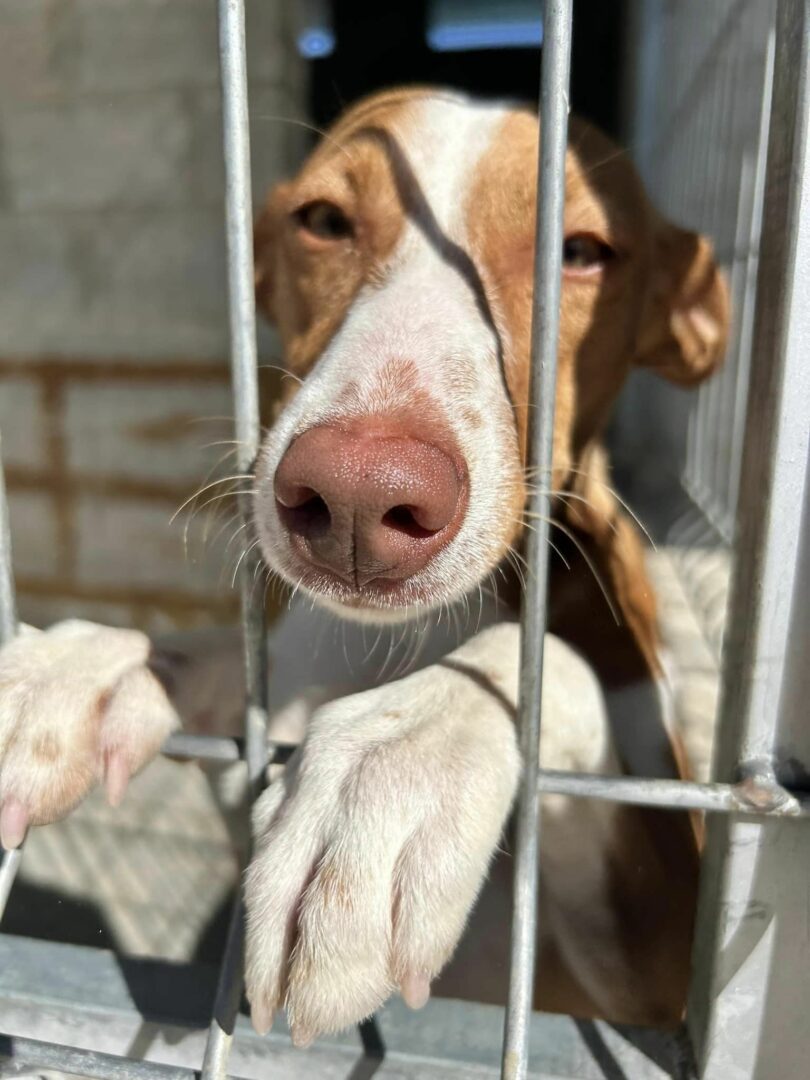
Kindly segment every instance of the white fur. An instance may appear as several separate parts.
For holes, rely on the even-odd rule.
[[[296,1043],[306,1044],[319,1033],[337,1030],[373,1012],[395,989],[434,979],[453,952],[482,883],[513,797],[519,770],[514,723],[519,661],[519,627],[508,622],[481,632],[439,663],[395,682],[327,704],[315,713],[302,748],[284,775],[261,796],[254,813],[256,853],[245,884],[248,917],[247,990],[256,1024],[263,1031],[276,1009],[285,1006]],[[591,669],[560,640],[547,638],[541,761],[549,767],[601,771],[615,769],[600,690]],[[604,844],[613,817],[610,807],[580,809],[572,799],[546,799],[548,841],[564,872],[554,897],[564,909],[570,890],[587,887],[588,904],[604,890]]]
[[[139,632],[102,627],[76,619],[58,624],[46,632],[28,631],[0,651],[0,807],[5,806],[7,830],[10,804],[16,804],[28,822],[43,823],[63,817],[85,796],[94,784],[107,778],[113,800],[121,795],[127,778],[155,756],[167,735],[180,722],[161,685],[146,667],[152,645],[147,637]]]
[[[482,631],[444,657],[402,679],[328,702],[315,710],[305,667],[297,694],[290,685],[276,700],[283,707],[270,725],[275,737],[307,733],[299,754],[259,800],[254,819],[256,854],[247,879],[248,933],[247,962],[248,990],[257,1024],[264,1028],[273,1009],[285,1004],[298,1043],[360,1020],[399,987],[414,1002],[446,963],[457,944],[483,881],[513,797],[520,766],[514,727],[519,658],[519,626],[503,622]],[[0,652],[0,802],[21,799],[32,822],[61,818],[103,777],[107,752],[124,752],[131,772],[150,760],[179,716],[146,665],[151,643],[142,634],[70,622],[22,637]],[[600,985],[588,965],[611,927],[599,921],[606,907],[604,869],[613,809],[554,796],[545,800],[544,861],[550,870],[561,944],[595,996]],[[549,635],[546,654],[541,762],[548,767],[598,772],[616,771],[601,692],[592,671],[569,647]],[[300,607],[273,632],[276,655],[282,659],[316,637]],[[374,678],[337,662],[339,647],[325,650],[324,674],[341,682]],[[44,735],[58,740],[58,758],[43,763],[34,746]],[[193,663],[180,665],[175,700],[187,696],[181,678],[195,680]],[[474,973],[477,964],[461,955],[458,964]],[[442,654],[428,643],[427,655]]]
[[[256,524],[267,562],[294,585],[300,581],[302,569],[287,542],[276,508],[272,484],[276,469],[291,441],[310,427],[369,413],[395,412],[409,406],[409,399],[388,385],[388,365],[405,360],[415,367],[420,392],[427,393],[467,463],[470,488],[466,518],[453,542],[407,582],[409,599],[391,611],[380,608],[342,609],[344,616],[400,620],[411,611],[455,600],[473,588],[494,567],[503,530],[503,491],[516,480],[520,462],[514,420],[500,367],[496,334],[483,316],[469,281],[450,257],[437,249],[431,222],[408,221],[387,268],[384,284],[366,285],[356,297],[342,323],[298,393],[267,436],[256,472]],[[478,159],[490,145],[507,113],[503,106],[475,104],[449,95],[419,103],[393,136],[406,158],[442,237],[466,253],[469,247],[463,210]],[[473,431],[461,420],[467,407],[480,414],[481,424]],[[321,603],[330,598],[333,588],[326,576],[315,591]],[[335,405],[350,386],[354,389],[351,405]]]

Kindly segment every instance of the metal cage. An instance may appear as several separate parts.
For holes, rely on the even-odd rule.
[[[810,520],[806,478],[810,445],[810,368],[804,351],[810,339],[810,130],[810,0],[780,0],[776,17],[765,169],[761,172],[762,228],[755,302],[750,308],[750,380],[737,362],[727,377],[738,396],[749,385],[745,427],[731,432],[742,448],[738,499],[732,449],[720,447],[707,459],[723,404],[722,389],[705,391],[695,414],[687,481],[698,491],[707,467],[730,478],[728,498],[718,512],[724,530],[736,500],[737,542],[713,783],[703,784],[629,777],[608,778],[547,771],[539,767],[540,691],[546,613],[547,495],[533,495],[539,527],[529,538],[530,584],[524,600],[519,721],[524,770],[517,810],[516,880],[509,995],[501,1050],[501,1009],[439,1001],[420,1019],[392,1006],[379,1021],[361,1025],[358,1037],[330,1040],[303,1056],[274,1036],[261,1041],[238,1016],[241,991],[241,901],[236,899],[216,990],[194,970],[114,959],[109,952],[0,937],[0,1056],[15,1070],[53,1068],[106,1080],[243,1076],[437,1077],[495,1075],[499,1052],[501,1077],[645,1077],[772,1078],[805,1073],[810,1037],[802,1015],[810,987],[806,899],[810,848],[807,733],[810,566]],[[539,850],[536,813],[543,791],[709,813],[689,1009],[683,1031],[671,1035],[531,1014]],[[534,312],[530,465],[543,471],[550,465],[558,323],[572,0],[545,0]],[[243,0],[219,0],[232,376],[241,472],[251,467],[259,444],[245,36]],[[242,625],[248,694],[244,742],[177,736],[170,741],[172,753],[246,762],[251,792],[257,794],[268,759],[283,760],[287,748],[266,745],[266,674],[262,611],[251,599],[252,564],[241,564]],[[0,641],[14,635],[16,620],[7,509],[0,475]],[[0,914],[9,896],[23,853],[6,851],[0,869]],[[207,1032],[201,1018],[214,1000]]]

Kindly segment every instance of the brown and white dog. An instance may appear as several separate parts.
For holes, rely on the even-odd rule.
[[[640,712],[656,702],[660,671],[653,601],[635,528],[610,492],[600,440],[611,405],[634,364],[686,385],[710,373],[722,354],[728,318],[726,292],[706,240],[668,224],[652,209],[626,156],[590,126],[572,120],[566,171],[565,242],[553,474],[529,478],[524,469],[538,124],[529,110],[427,89],[409,89],[378,95],[352,108],[319,145],[294,181],[276,188],[258,220],[255,251],[258,301],[280,332],[286,366],[298,379],[263,445],[254,475],[255,527],[267,565],[301,593],[352,620],[415,624],[424,636],[423,615],[461,604],[519,555],[529,483],[542,483],[554,493],[572,570],[554,573],[547,668],[542,763],[593,772],[678,772],[665,724]],[[514,728],[520,630],[509,611],[517,592],[501,585],[502,614],[464,632],[404,678],[379,685],[361,674],[360,690],[324,704],[309,716],[301,750],[255,807],[255,852],[247,877],[247,989],[256,1028],[263,1031],[283,1004],[298,1044],[366,1017],[396,989],[419,1006],[454,951],[484,881],[515,793],[519,764]],[[551,797],[545,803],[541,1006],[629,1021],[676,1022],[684,1002],[697,862],[696,834],[682,816]],[[18,844],[26,827],[62,817],[100,780],[114,802],[179,720],[177,703],[152,672],[150,641],[137,633],[71,622],[20,637],[0,654],[0,830],[7,846]],[[285,696],[302,695],[314,681],[308,613],[299,607],[271,642],[276,671],[300,677]],[[507,919],[499,914],[494,939],[471,935],[439,984],[449,994],[480,977]],[[478,910],[491,930],[502,868],[497,860]],[[617,627],[589,569],[593,567],[621,624]],[[482,996],[497,1000],[503,981],[497,977]]]

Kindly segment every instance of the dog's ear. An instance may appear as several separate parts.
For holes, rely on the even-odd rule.
[[[281,206],[287,187],[286,183],[275,186],[268,196],[262,209],[255,222],[253,236],[254,260],[254,276],[256,303],[257,307],[271,323],[275,321],[274,304],[274,281],[276,274],[276,257],[278,246],[278,234],[282,212]]]
[[[728,292],[724,276],[717,266],[711,244],[704,236],[671,225],[661,220],[656,231],[650,290],[638,340],[635,362],[640,366],[648,368],[676,383],[687,386],[697,383],[712,373],[721,361],[727,340],[730,314]]]

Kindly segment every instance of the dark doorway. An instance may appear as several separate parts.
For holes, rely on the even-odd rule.
[[[329,54],[311,61],[311,113],[318,126],[328,125],[343,108],[358,98],[377,89],[415,83],[444,85],[486,97],[501,97],[537,101],[541,50],[533,39],[531,22],[540,23],[541,3],[513,4],[482,0],[475,2],[424,0],[325,0],[317,6],[329,27]],[[572,108],[613,135],[617,133],[621,65],[620,48],[624,0],[579,0],[575,7],[572,71]],[[448,8],[462,21],[468,9],[473,28],[484,26],[490,30],[458,35],[446,48],[438,38],[442,29],[441,18]],[[506,47],[498,44],[511,26],[523,27],[523,44]],[[527,12],[523,23],[515,23],[515,10]],[[482,37],[491,39],[482,47]]]

